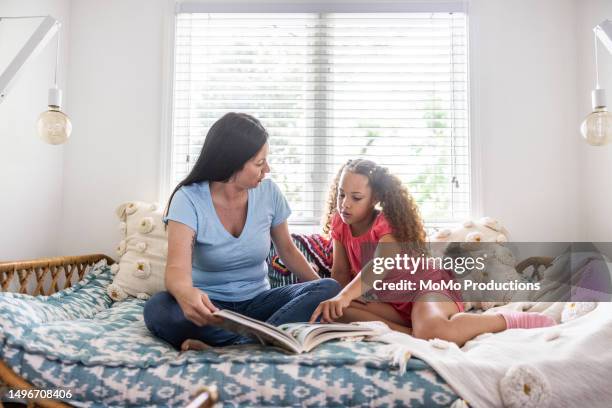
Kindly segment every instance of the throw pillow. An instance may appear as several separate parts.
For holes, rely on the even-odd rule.
[[[318,234],[291,234],[292,240],[321,278],[327,278],[331,276],[332,256],[332,241]],[[273,245],[272,246],[267,260],[268,266],[268,277],[272,288],[299,283],[298,277],[287,268],[277,254]]]
[[[162,221],[162,209],[156,204],[140,202],[130,202],[120,205],[116,210],[116,214],[120,220],[119,227],[121,234],[121,240],[116,248],[119,262],[111,267],[112,272],[117,272],[113,282],[108,288],[107,293],[114,301],[122,300],[129,296],[145,299],[160,291],[165,290],[164,277],[167,253],[167,234]]]

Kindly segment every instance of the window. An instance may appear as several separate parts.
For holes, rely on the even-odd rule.
[[[351,158],[362,157],[371,159],[401,177],[419,204],[426,224],[450,222],[464,219],[470,215],[470,164],[468,127],[467,18],[464,12],[322,13],[215,13],[179,12],[176,17],[174,63],[173,123],[171,173],[173,186],[186,176],[196,160],[208,129],[214,121],[228,111],[246,112],[260,119],[270,134],[272,177],[284,192],[292,207],[291,224],[317,224],[320,220],[331,181],[342,163]]]

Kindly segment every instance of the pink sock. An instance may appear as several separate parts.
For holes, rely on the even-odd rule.
[[[526,312],[522,312],[500,311],[499,314],[505,319],[506,323],[507,329],[522,328],[526,329],[533,328],[547,327],[555,325],[557,323],[550,317],[540,313]]]

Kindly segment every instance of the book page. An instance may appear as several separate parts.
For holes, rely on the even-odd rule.
[[[296,353],[307,351],[326,341],[339,338],[371,335],[376,333],[375,329],[354,324],[334,323],[330,324],[324,323],[287,323],[277,327],[230,310],[219,310],[213,315],[224,317],[224,321],[220,326],[242,335],[257,338],[264,344],[271,344]]]
[[[232,320],[239,321],[244,321],[244,320],[252,322],[258,325],[266,327],[274,331],[279,331],[279,328],[266,322],[258,320],[242,314],[226,309],[221,309],[219,315],[223,317],[228,317],[229,315],[233,316]]]
[[[346,330],[330,332],[326,332],[309,336],[304,340],[303,349],[307,352],[311,350],[317,346],[327,341],[337,339],[352,337],[366,336],[373,335],[374,331],[370,329],[360,328],[359,331],[346,331]]]
[[[288,324],[280,325],[278,328],[296,339],[298,343],[305,347],[309,344],[311,344],[313,338],[317,338],[317,339],[325,333],[333,333],[332,337],[326,335],[325,339],[345,337],[368,334],[369,335],[376,332],[372,329],[353,324],[345,324],[341,323],[333,324],[316,323],[312,324],[306,323],[286,323]],[[361,334],[353,334],[353,332],[363,333]],[[321,342],[317,342],[319,345]]]
[[[229,310],[219,310],[213,314],[224,318],[224,322],[220,326],[229,330],[245,336],[258,338],[259,340],[263,339],[269,344],[275,344],[285,349],[298,353],[302,351],[302,347],[296,340],[274,326],[240,314]]]

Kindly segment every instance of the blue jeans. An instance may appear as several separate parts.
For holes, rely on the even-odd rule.
[[[230,302],[215,300],[210,300],[217,308],[231,310],[276,326],[286,323],[308,321],[319,303],[338,294],[341,288],[337,281],[327,278],[267,290],[246,301]],[[173,296],[169,292],[165,291],[156,294],[147,301],[144,308],[144,320],[149,331],[178,349],[186,339],[196,339],[204,342],[212,346],[223,346],[256,342],[250,338],[240,335],[213,325],[199,326],[186,319],[181,308]]]

